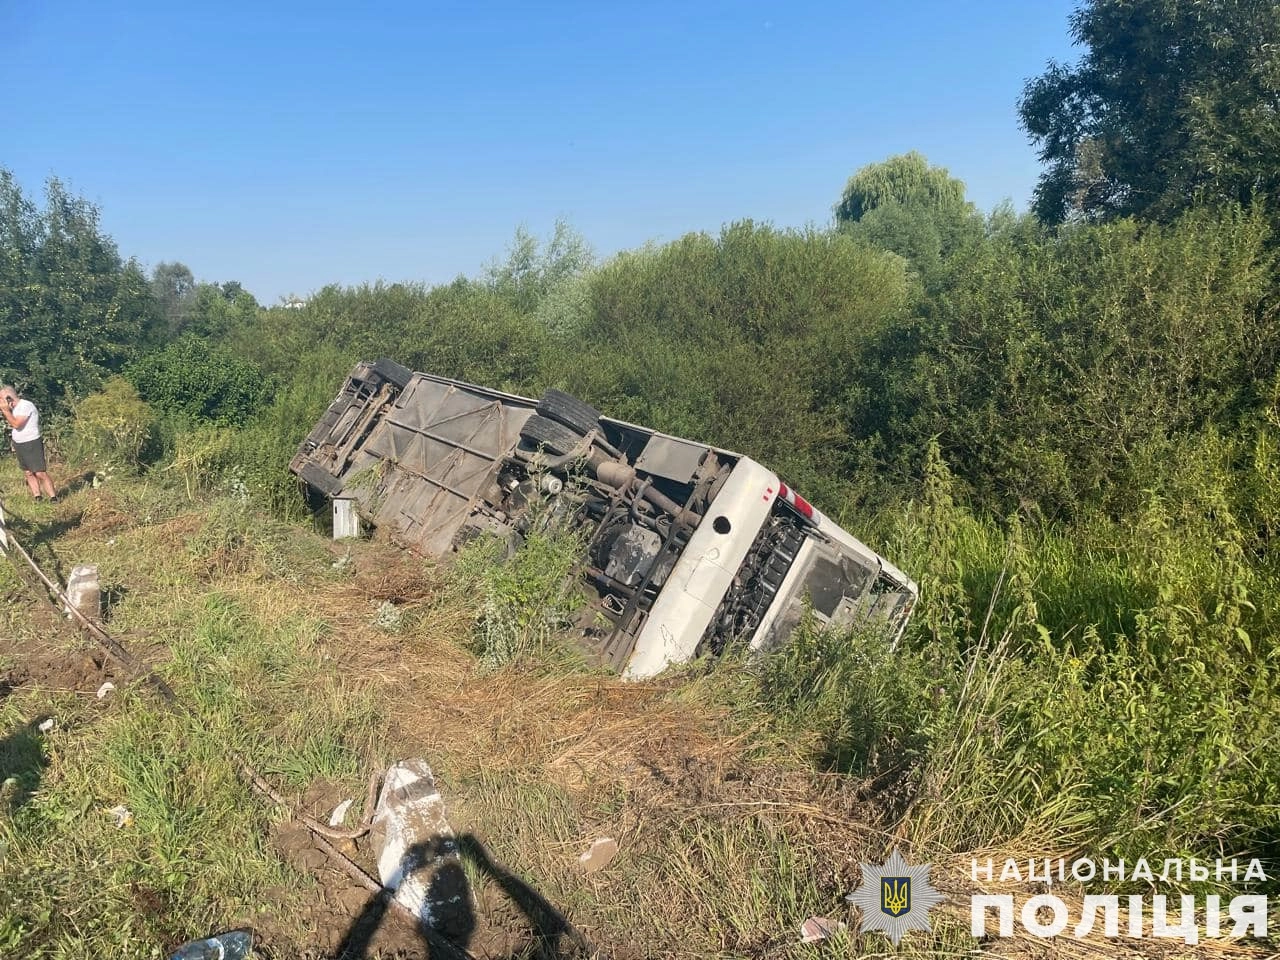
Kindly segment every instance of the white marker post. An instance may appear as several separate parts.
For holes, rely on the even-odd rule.
[[[360,520],[354,508],[354,501],[346,498],[333,499],[333,538],[337,540],[349,538],[358,538],[361,534]]]

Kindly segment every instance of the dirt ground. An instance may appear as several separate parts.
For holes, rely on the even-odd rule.
[[[653,956],[652,950],[615,929],[581,930],[532,879],[550,864],[560,871],[560,889],[584,884],[595,893],[607,892],[609,879],[586,879],[575,861],[595,833],[617,834],[637,852],[644,850],[646,832],[675,809],[745,803],[763,772],[723,766],[724,744],[664,701],[664,688],[630,686],[589,676],[568,679],[514,675],[478,676],[447,638],[437,645],[369,629],[367,607],[388,599],[407,610],[434,605],[442,588],[439,574],[384,542],[361,543],[356,575],[320,598],[305,581],[252,589],[252,602],[301,609],[324,606],[334,628],[324,641],[326,654],[370,686],[389,717],[392,734],[381,753],[388,759],[407,756],[444,757],[444,793],[451,823],[460,836],[469,922],[452,940],[420,930],[346,873],[309,830],[284,815],[268,837],[270,849],[296,870],[315,879],[299,906],[298,890],[279,889],[277,902],[252,918],[260,955],[271,959],[454,956],[495,957]],[[106,680],[124,689],[165,656],[144,638],[122,634],[118,639],[139,663],[119,663],[59,612],[33,575],[20,573],[24,588],[10,591],[7,618],[12,629],[0,631],[0,699],[32,688],[49,694],[72,693],[95,710],[107,708],[95,695]],[[536,779],[536,790],[561,791],[590,810],[599,792],[628,784],[629,801],[609,823],[593,817],[581,839],[527,837],[499,845],[520,857],[519,868],[506,865],[485,838],[489,830],[502,835],[509,825],[484,792],[467,787],[491,773],[498,776],[490,791]],[[73,504],[61,504],[51,516],[12,521],[11,528],[50,577],[65,579],[63,556],[89,555],[132,525],[129,508],[106,492],[86,491]],[[316,781],[295,801],[297,809],[322,821],[347,797],[339,786]],[[179,553],[201,525],[197,517],[178,516],[157,526],[151,538]],[[374,839],[332,841],[366,872],[376,877]],[[107,584],[106,627],[111,630],[112,590],[150,591],[155,585],[143,574],[122,585]],[[167,905],[141,891],[137,909],[159,916]],[[223,555],[219,562],[240,572],[249,565]],[[328,544],[327,551],[335,561],[350,549]],[[445,610],[440,630],[447,633],[453,614]]]
[[[749,691],[728,697],[721,672],[641,684],[580,670],[483,670],[465,650],[476,598],[458,595],[445,570],[376,540],[346,547],[301,531],[311,575],[264,561],[253,545],[227,540],[194,557],[189,546],[205,525],[200,513],[184,508],[150,526],[146,543],[163,556],[106,585],[108,630],[114,602],[173,589],[172,566],[188,563],[181,590],[218,590],[263,622],[284,623],[304,615],[326,624],[309,653],[376,706],[378,738],[361,751],[362,777],[399,758],[422,757],[432,765],[456,841],[460,921],[449,937],[421,932],[345,871],[308,829],[269,802],[265,847],[309,881],[275,889],[243,919],[257,934],[256,956],[274,960],[452,957],[476,958],[811,957],[819,954],[798,943],[798,922],[813,914],[857,924],[843,896],[859,883],[860,863],[901,840],[890,789],[815,769],[803,744],[787,743],[753,711]],[[111,705],[95,696],[105,681],[127,689],[145,668],[116,662],[61,615],[33,576],[7,580],[0,620],[0,705],[31,691],[79,699],[90,724]],[[96,556],[135,527],[137,508],[106,491],[84,490],[69,503],[13,527],[49,574],[64,579],[72,556]],[[361,788],[315,778],[288,796],[293,809],[325,823],[333,808]],[[965,916],[958,907],[941,910],[930,956],[973,954]],[[182,929],[166,896],[139,886],[131,909],[158,918],[153,929]],[[331,842],[368,874],[376,875],[376,837]],[[967,859],[935,865],[934,884],[962,903]],[[118,640],[150,667],[169,654],[143,633],[120,630]],[[595,873],[584,870],[578,858],[598,838],[614,839],[621,853]],[[823,956],[852,957],[885,947],[850,932],[822,948]],[[393,603],[409,625],[402,633],[376,628],[371,614],[385,600]],[[987,955],[1047,956],[1045,943],[1008,943]],[[1180,955],[1256,957],[1254,949],[1224,945]],[[1092,943],[1072,943],[1075,956],[1112,955]],[[332,567],[350,562],[353,574],[338,578]]]
[[[316,894],[304,908],[303,924],[313,932],[308,955],[336,960],[351,960],[366,956],[405,958],[446,956],[496,958],[545,955],[558,957],[591,956],[591,951],[577,949],[567,933],[558,946],[543,948],[532,935],[530,919],[514,908],[504,895],[487,885],[458,891],[471,899],[462,929],[445,930],[428,938],[423,931],[337,867],[330,855],[319,846],[313,833],[295,821],[282,824],[271,837],[273,849],[299,870],[314,875],[318,881]],[[368,837],[357,840],[335,840],[333,845],[374,874],[375,842]],[[339,793],[324,785],[316,785],[308,793],[309,802],[303,808],[323,821],[340,799]],[[289,933],[274,931],[268,923],[258,929],[262,944],[280,943],[286,950],[297,946],[288,944]],[[551,930],[548,940],[557,939]]]

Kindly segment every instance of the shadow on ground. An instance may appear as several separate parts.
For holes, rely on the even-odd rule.
[[[41,717],[23,724],[0,741],[0,815],[11,815],[27,802],[38,787],[47,762],[44,754],[42,736],[38,729]],[[7,685],[0,685],[0,699],[8,695]]]
[[[531,886],[495,860],[477,837],[467,834],[456,838],[456,848],[462,861],[470,862],[478,873],[496,885],[524,915],[529,925],[528,941],[506,955],[508,959],[571,960],[593,956],[591,945],[566,917]],[[477,927],[473,905],[475,901],[460,862],[447,864],[434,874],[428,898],[432,903],[455,904],[434,931],[417,930],[428,957],[464,960],[473,956],[468,950]],[[374,934],[393,911],[385,894],[374,894],[349,928],[335,955],[336,960],[365,960]],[[444,837],[411,847],[405,857],[421,863],[432,861],[443,847]],[[397,914],[391,922],[409,924],[409,920]]]

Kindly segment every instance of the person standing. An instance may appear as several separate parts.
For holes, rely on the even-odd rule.
[[[45,452],[39,422],[39,411],[31,401],[20,398],[16,390],[10,385],[2,385],[0,389],[0,412],[12,430],[12,440],[19,464],[24,472],[27,485],[35,500],[40,501],[42,488],[50,502],[57,502],[57,497],[51,480],[46,469]]]

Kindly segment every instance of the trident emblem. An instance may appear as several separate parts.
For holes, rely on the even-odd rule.
[[[907,912],[911,909],[911,876],[896,876],[894,877],[881,877],[881,911],[893,917],[898,917]]]

